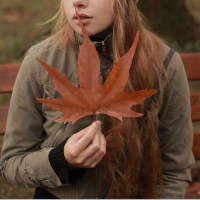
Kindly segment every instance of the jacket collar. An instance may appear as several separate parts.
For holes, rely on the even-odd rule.
[[[113,34],[111,33],[105,37],[104,40],[100,41],[92,41],[95,46],[97,50],[100,54],[105,55],[110,54],[112,50],[112,38]]]
[[[112,32],[108,32],[108,33],[105,37],[101,37],[101,33],[99,38],[99,34],[98,36],[91,36],[90,39],[92,43],[93,43],[97,50],[99,54],[104,55],[108,55],[112,53],[112,40],[113,36]],[[81,44],[83,43],[83,37],[79,35],[77,36],[78,40],[78,43]]]

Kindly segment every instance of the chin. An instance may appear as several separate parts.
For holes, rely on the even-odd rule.
[[[89,27],[85,26],[86,31],[88,35],[88,36],[92,36],[97,34],[101,32],[96,30],[91,30]],[[82,35],[82,31],[80,27],[77,27],[73,29],[79,34]]]

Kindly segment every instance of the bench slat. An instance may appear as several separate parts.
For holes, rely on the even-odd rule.
[[[5,131],[7,118],[8,112],[8,106],[4,106],[0,107],[0,135],[3,135]]]
[[[196,160],[200,160],[200,132],[194,134],[193,147],[193,153]]]
[[[189,80],[200,80],[200,53],[198,52],[194,53],[181,53],[181,57],[185,66],[185,71],[186,69],[187,76]]]
[[[0,64],[0,93],[8,93],[12,92],[12,91],[16,77],[18,70],[19,72],[20,64]]]
[[[193,93],[192,92],[190,96],[191,104],[192,120],[195,121],[200,121],[200,93],[194,92]]]

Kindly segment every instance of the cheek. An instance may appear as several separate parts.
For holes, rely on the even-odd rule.
[[[63,0],[62,3],[65,14],[68,21],[70,20],[72,11],[72,7],[70,10],[70,6],[68,2],[69,1],[65,1]]]
[[[109,27],[114,23],[114,19],[115,17],[113,13],[109,12],[108,12],[106,16],[106,14],[102,15],[101,20],[102,24],[104,24],[104,25]]]
[[[111,13],[110,17],[110,21],[109,22],[111,26],[114,22],[115,17],[114,13]]]
[[[114,12],[112,3],[111,2],[109,7],[106,7],[105,5],[104,10],[102,7],[103,15],[101,11],[102,22],[103,20],[108,26],[109,24],[109,26],[113,24],[115,16],[115,13]]]

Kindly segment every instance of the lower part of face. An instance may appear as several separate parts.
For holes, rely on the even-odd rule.
[[[69,23],[74,30],[80,34],[82,33],[80,26],[79,20],[76,18],[74,18],[77,10],[78,15],[79,14],[81,21],[85,28],[89,36],[98,34],[111,27],[114,21],[114,15],[113,6],[114,0],[62,0],[62,2],[67,19]]]

